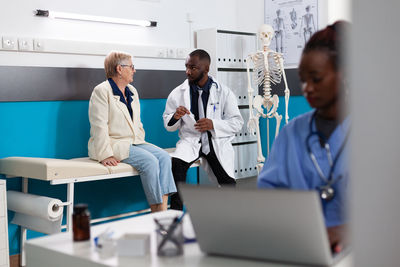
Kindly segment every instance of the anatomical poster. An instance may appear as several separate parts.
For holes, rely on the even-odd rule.
[[[290,67],[296,67],[299,62],[301,54],[305,44],[311,36],[318,28],[318,0],[265,0],[265,15],[264,22],[272,26],[275,32],[274,37],[271,42],[270,48],[275,51],[282,53],[284,57],[285,66]]]

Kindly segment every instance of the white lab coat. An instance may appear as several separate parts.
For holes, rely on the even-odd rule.
[[[212,143],[217,157],[220,163],[226,172],[230,177],[234,178],[234,151],[231,143],[236,133],[240,131],[243,125],[243,120],[238,108],[236,97],[232,91],[226,86],[213,79],[207,106],[206,117],[212,120],[214,129],[210,131],[212,135]],[[190,87],[187,79],[182,84],[175,88],[170,94],[167,100],[166,107],[163,115],[164,123],[164,127],[169,131],[174,131],[179,130],[179,134],[180,140],[177,142],[176,151],[170,156],[178,158],[186,162],[193,162],[199,155],[199,151],[201,147],[200,139],[201,133],[194,128],[195,119],[193,114],[185,115],[172,126],[168,126],[168,123],[173,116],[178,106],[185,106],[190,112],[191,106]],[[206,160],[202,160],[201,164],[207,173],[212,182],[217,182],[216,178]]]

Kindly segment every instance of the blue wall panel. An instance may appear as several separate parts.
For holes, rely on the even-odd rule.
[[[311,108],[306,100],[303,96],[291,96],[289,102],[289,121],[295,117],[304,113],[312,109]],[[260,133],[261,137],[263,154],[267,158],[268,153],[267,152],[267,135],[266,137],[267,129],[267,120],[260,118]],[[278,113],[282,115],[282,120],[280,125],[280,129],[285,126],[285,101],[284,97],[279,97],[279,102]],[[276,120],[273,118],[269,120],[270,138],[270,149],[272,148],[272,144],[275,138],[275,134]]]
[[[0,102],[0,158],[14,156],[61,158],[65,159],[77,157],[86,157],[90,126],[88,119],[88,101],[51,101],[47,102]],[[81,183],[75,185],[75,201],[88,203],[93,218],[105,217],[122,213],[146,209],[148,206],[139,176],[125,178]],[[177,132],[170,133],[163,128],[162,115],[165,105],[166,99],[155,99],[153,100],[141,100],[141,115],[146,133],[146,140],[163,148],[174,147],[178,139]],[[66,200],[66,185],[51,185],[47,182],[29,179],[29,192]],[[9,223],[9,238],[11,255],[19,253],[19,229],[16,225]],[[7,189],[21,191],[21,178],[8,178],[7,183]],[[195,167],[188,172],[188,182],[196,183],[197,179],[197,173]],[[42,234],[29,231],[28,238]],[[13,212],[8,212],[10,222],[13,216]]]
[[[25,156],[66,158],[85,156],[87,155],[87,141],[89,136],[88,107],[88,101],[70,101],[68,102],[56,101],[50,102],[10,102],[0,103],[0,114],[2,114],[0,121],[0,158],[10,156]]]
[[[51,101],[47,102],[0,102],[0,158],[14,156],[61,158],[66,159],[70,158],[87,156],[87,143],[89,136],[88,101]],[[78,183],[75,188],[75,201],[88,203],[93,218],[109,216],[132,211],[142,210],[148,208],[139,176],[124,178],[92,182]],[[169,133],[163,127],[162,115],[165,105],[166,99],[147,99],[141,101],[141,116],[146,132],[146,140],[163,148],[174,147],[179,138],[177,132]],[[51,185],[46,182],[30,179],[29,184],[29,192],[66,200],[66,185]],[[291,97],[289,110],[291,119],[310,109],[303,97]],[[19,229],[16,225],[9,223],[9,239],[11,255],[19,253]],[[21,178],[8,178],[7,183],[7,189],[21,191]],[[261,120],[261,132],[263,143],[263,149],[266,156],[266,137],[262,134],[267,132],[265,120]],[[191,168],[188,173],[188,182],[197,183],[197,168]],[[279,113],[284,115],[284,98],[280,97]],[[29,231],[28,238],[42,234]],[[270,127],[274,129],[275,121],[271,120]],[[14,213],[8,212],[10,222]],[[271,136],[274,136],[274,131],[271,131]]]

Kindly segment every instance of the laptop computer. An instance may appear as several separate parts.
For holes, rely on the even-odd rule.
[[[341,253],[334,258],[331,252],[319,198],[317,192],[311,191],[238,189],[231,187],[219,188],[215,187],[181,184],[179,188],[190,216],[199,246],[202,251],[209,254],[229,256],[301,264],[329,266],[333,264],[345,254]]]

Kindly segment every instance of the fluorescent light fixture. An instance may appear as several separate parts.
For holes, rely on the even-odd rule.
[[[38,16],[59,19],[63,19],[78,20],[85,21],[100,22],[109,23],[122,24],[139,26],[148,27],[157,27],[157,21],[142,20],[138,20],[124,19],[108,17],[98,16],[87,15],[71,13],[59,12],[47,10],[42,10],[38,9],[35,11],[35,15]]]

